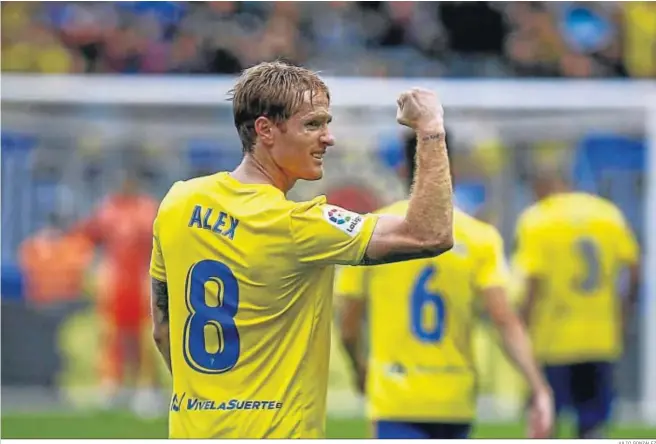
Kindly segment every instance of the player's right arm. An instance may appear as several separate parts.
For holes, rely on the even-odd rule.
[[[150,268],[151,282],[151,312],[153,332],[153,338],[157,348],[165,362],[170,372],[171,370],[170,342],[169,331],[169,298],[164,259],[158,237],[158,220],[156,217],[153,227],[153,243]]]
[[[434,257],[451,249],[453,245],[453,216],[451,176],[446,148],[445,131],[442,106],[433,92],[421,89],[414,89],[401,95],[398,101],[397,121],[403,125],[410,127],[416,132],[417,140],[416,171],[407,213],[404,217],[388,215],[380,215],[362,262],[363,266],[394,262],[427,257]]]
[[[170,372],[171,370],[170,344],[169,337],[169,320],[168,309],[169,299],[167,283],[151,277],[151,310],[153,321],[153,337],[157,348],[164,360]]]
[[[340,338],[356,378],[357,390],[364,394],[366,380],[367,366],[361,352],[361,335],[366,303],[366,297],[365,274],[370,270],[362,267],[343,267],[338,271],[335,287],[335,294],[339,298],[341,307],[339,315],[340,323]]]
[[[617,226],[618,232],[614,238],[619,253],[619,257],[622,262],[628,269],[629,280],[628,285],[627,292],[622,299],[623,303],[622,310],[623,323],[625,331],[630,322],[630,319],[634,311],[638,301],[641,267],[639,256],[639,247],[634,234],[627,221],[618,209],[618,222]]]
[[[629,263],[628,267],[629,277],[629,282],[627,292],[623,299],[624,302],[622,315],[623,319],[623,328],[626,330],[630,324],[631,319],[638,301],[640,280],[641,268],[640,263],[637,261],[633,263]]]
[[[334,206],[325,205],[325,199],[318,198],[310,202],[297,204],[291,213],[290,230],[298,260],[302,263],[360,265],[373,265],[436,256],[449,250],[453,245],[453,217],[452,192],[449,165],[446,149],[442,109],[435,94],[429,91],[416,89],[402,95],[399,99],[398,122],[415,129],[418,138],[417,161],[417,171],[408,210],[405,216],[384,215],[359,215]]]
[[[475,284],[483,299],[484,305],[502,340],[504,352],[518,369],[528,384],[532,395],[530,417],[532,438],[548,438],[551,432],[553,424],[553,408],[551,391],[542,374],[533,354],[530,340],[525,328],[508,301],[507,292],[509,278],[503,250],[503,241],[498,232],[490,227],[490,231],[487,235],[485,241],[479,244],[480,256],[475,277]]]

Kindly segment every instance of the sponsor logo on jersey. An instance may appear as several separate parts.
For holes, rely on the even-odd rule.
[[[348,234],[352,236],[356,235],[361,230],[364,219],[361,215],[342,209],[342,208],[326,205],[324,209],[324,216],[328,222]]]
[[[183,401],[186,396],[186,393],[182,393],[179,397],[178,394],[174,394],[172,398],[170,409],[172,411],[176,412],[180,411],[180,408]]]
[[[241,400],[233,399],[225,401],[211,400],[207,400],[191,397],[187,398],[185,392],[180,395],[174,394],[171,404],[170,410],[177,413],[181,410],[191,411],[242,410],[278,410],[282,408],[282,402],[277,401],[255,400]]]

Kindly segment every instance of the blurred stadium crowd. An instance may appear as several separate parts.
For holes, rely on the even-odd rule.
[[[335,75],[387,76],[528,77],[656,77],[656,4],[648,2],[455,2],[249,2],[6,2],[2,4],[2,71],[52,73],[194,73],[213,74],[234,73],[259,61],[281,58]]]

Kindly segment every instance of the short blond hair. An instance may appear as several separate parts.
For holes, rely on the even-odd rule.
[[[279,61],[273,62],[264,62],[244,70],[233,88],[229,93],[229,98],[233,103],[234,122],[242,143],[243,152],[251,152],[256,139],[255,122],[258,117],[263,116],[270,118],[276,123],[285,121],[298,111],[303,103],[305,92],[310,91],[312,97],[321,92],[330,100],[329,90],[317,73],[302,67],[292,65]]]

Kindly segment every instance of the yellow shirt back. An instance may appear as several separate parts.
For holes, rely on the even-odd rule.
[[[358,215],[326,204],[323,196],[302,204],[288,201],[282,193],[270,185],[243,185],[225,172],[214,175],[176,183],[162,201],[155,223],[151,275],[168,284],[173,396],[170,409],[169,432],[171,438],[301,438],[322,437],[324,433],[334,264],[355,264],[361,261],[375,225],[375,217]]]
[[[370,348],[367,393],[369,403],[368,412],[372,419],[448,421],[469,421],[475,416],[477,381],[471,335],[477,308],[477,296],[483,288],[506,285],[508,280],[507,266],[504,260],[502,239],[495,228],[456,210],[454,216],[454,232],[456,244],[452,250],[438,257],[370,267],[343,267],[338,275],[336,289],[338,294],[348,297],[369,296]],[[401,201],[379,212],[403,215],[407,211],[408,201]]]
[[[620,210],[610,202],[599,197],[583,193],[564,193],[549,197],[528,208],[519,218],[517,229],[514,261],[522,273],[540,278],[543,282],[542,291],[531,314],[530,329],[536,355],[543,362],[549,364],[562,364],[593,360],[613,360],[621,354],[620,301],[617,292],[617,283],[620,271],[625,264],[635,262],[639,256],[637,243]]]

